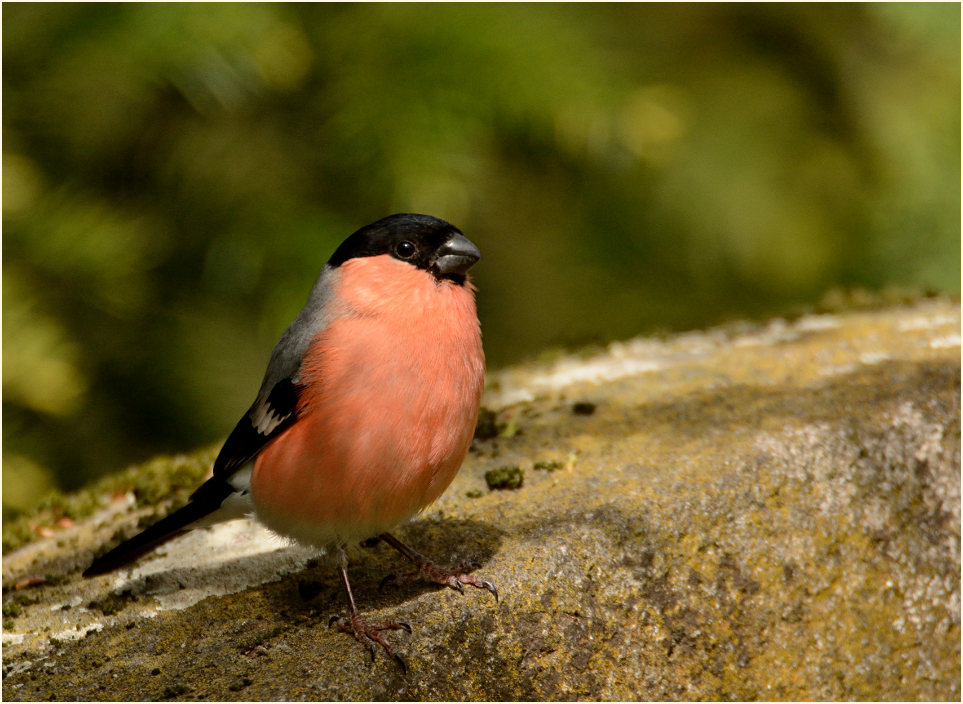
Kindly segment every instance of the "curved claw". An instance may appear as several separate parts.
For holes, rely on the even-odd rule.
[[[331,628],[336,622],[340,620],[340,616],[334,615],[329,620],[328,624],[328,628]]]
[[[397,577],[394,573],[390,573],[383,578],[380,582],[378,587],[378,591],[381,592],[388,583],[397,581]]]
[[[407,666],[404,660],[399,654],[394,654],[393,658],[395,662],[399,665],[402,671],[403,675],[407,675]]]
[[[481,587],[491,592],[494,596],[497,603],[499,600],[499,596],[497,590],[494,585],[490,582],[486,580],[481,580]]]
[[[394,622],[408,633],[410,634],[412,633],[412,629],[410,625],[408,623],[400,621]]]
[[[462,582],[456,577],[452,577],[452,581],[448,585],[452,588],[458,591],[459,593],[464,594],[464,586]]]

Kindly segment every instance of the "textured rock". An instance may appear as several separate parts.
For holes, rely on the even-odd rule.
[[[421,585],[378,587],[383,575],[405,568],[384,545],[357,551],[351,569],[357,599],[367,615],[411,622],[414,634],[391,634],[409,664],[407,676],[380,653],[372,666],[356,641],[327,628],[328,617],[344,610],[335,571],[300,548],[286,547],[246,521],[192,534],[166,547],[131,571],[83,581],[78,572],[116,530],[131,531],[142,511],[122,496],[85,521],[4,556],[4,699],[759,699],[960,699],[960,310],[957,302],[929,300],[906,307],[805,318],[612,345],[601,354],[512,369],[493,376],[485,404],[496,413],[452,487],[437,504],[398,533],[439,560],[477,560],[503,596],[498,604],[485,591],[454,592]],[[525,478],[517,489],[490,490],[484,473],[515,466]],[[32,575],[47,583],[24,587]]]

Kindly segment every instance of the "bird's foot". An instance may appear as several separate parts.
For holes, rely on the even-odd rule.
[[[423,556],[419,555],[415,558],[411,558],[416,568],[413,572],[403,575],[400,579],[393,575],[389,575],[382,581],[382,585],[393,580],[397,580],[404,584],[408,584],[418,580],[422,580],[448,587],[463,594],[465,584],[491,592],[498,602],[498,592],[493,584],[470,573],[481,566],[475,563],[465,563],[449,568],[441,567]]]
[[[379,538],[395,549],[415,565],[417,570],[401,578],[405,584],[420,579],[449,587],[464,594],[464,584],[468,584],[477,588],[489,590],[498,601],[498,592],[491,582],[479,578],[469,573],[480,566],[474,563],[464,563],[452,568],[444,568],[440,567],[426,557],[388,533],[382,533]],[[381,586],[388,582],[397,579],[393,574],[382,580]]]
[[[329,622],[329,627],[335,626],[339,632],[350,634],[359,642],[367,648],[373,662],[375,658],[375,643],[383,647],[388,655],[400,666],[403,672],[407,672],[406,662],[397,654],[389,641],[382,635],[382,631],[395,630],[404,630],[410,634],[412,629],[407,623],[391,621],[381,622],[368,622],[357,611],[346,617],[332,617]]]

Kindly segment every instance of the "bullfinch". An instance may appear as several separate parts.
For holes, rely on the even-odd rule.
[[[88,576],[106,573],[130,562],[164,542],[192,529],[251,514],[275,533],[334,553],[347,600],[349,615],[330,622],[366,645],[373,658],[375,642],[404,667],[382,631],[411,628],[403,622],[368,623],[357,610],[347,575],[346,543],[376,537],[394,548],[416,565],[413,575],[463,592],[464,583],[498,594],[493,584],[470,573],[476,564],[442,568],[386,532],[431,504],[453,480],[472,442],[484,382],[484,356],[469,269],[481,258],[478,248],[450,223],[427,215],[395,214],[362,228],[346,238],[323,267],[305,305],[275,345],[256,400],[229,435],[213,464],[213,475],[194,492],[188,504],[102,556],[83,573]]]

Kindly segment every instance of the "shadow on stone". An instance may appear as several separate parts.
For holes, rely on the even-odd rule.
[[[497,553],[505,534],[503,530],[479,521],[447,518],[419,519],[404,526],[393,534],[443,568],[472,561],[480,566],[474,572],[485,578],[484,567]],[[412,571],[412,565],[398,553],[382,542],[369,546],[348,546],[349,559],[348,572],[356,602],[361,611],[394,607],[424,593],[443,590],[447,587],[422,581],[404,582],[400,580],[384,581],[391,575],[402,577]],[[283,588],[268,591],[280,613],[302,610],[309,604],[333,615],[346,611],[346,602],[337,574],[335,562],[328,556],[322,556],[295,574],[282,578],[287,583]]]

